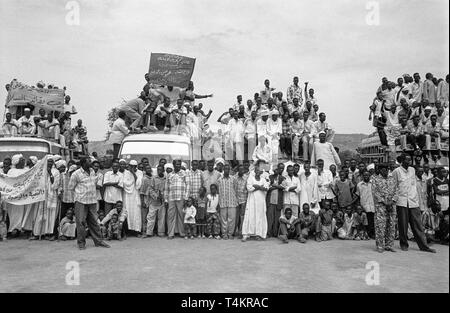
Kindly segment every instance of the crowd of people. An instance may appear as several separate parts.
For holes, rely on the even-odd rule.
[[[445,79],[437,79],[431,72],[425,75],[426,80],[422,81],[419,73],[415,73],[412,78],[408,73],[397,79],[397,84],[384,77],[381,85],[378,89],[373,103],[370,107],[369,120],[373,120],[373,125],[377,130],[382,145],[390,149],[391,153],[395,154],[396,145],[402,150],[421,160],[422,163],[438,163],[442,157],[448,158],[449,122],[449,74]]]
[[[63,147],[71,150],[80,155],[88,155],[88,146],[87,129],[82,120],[78,118],[76,126],[72,126],[72,115],[77,114],[75,107],[70,103],[72,98],[68,95],[64,95],[64,105],[60,108],[54,110],[39,108],[29,103],[25,105],[10,106],[5,113],[4,120],[0,129],[0,135],[7,137],[33,137],[42,138],[59,144]],[[31,86],[32,89],[60,89],[52,84],[47,85],[41,81],[34,86]],[[7,92],[21,84],[15,79],[10,83],[5,86]]]
[[[346,160],[339,170],[333,165],[325,169],[323,160],[319,159],[315,169],[308,160],[301,164],[291,162],[279,163],[272,172],[264,171],[264,162],[245,161],[234,167],[224,159],[192,161],[190,167],[179,159],[169,163],[163,158],[156,166],[156,173],[145,157],[140,162],[115,159],[110,170],[101,170],[99,161],[83,158],[79,164],[72,161],[67,163],[58,156],[48,156],[47,202],[18,206],[2,202],[0,237],[6,239],[6,228],[10,238],[20,237],[21,232],[29,235],[30,239],[68,240],[77,238],[79,248],[84,250],[87,233],[91,236],[96,246],[109,247],[103,240],[122,240],[131,235],[143,238],[156,236],[174,239],[176,234],[187,239],[199,238],[224,239],[240,238],[244,242],[252,238],[259,240],[277,236],[284,244],[293,238],[304,244],[310,238],[319,242],[337,238],[345,240],[375,240],[378,252],[393,251],[394,238],[399,238],[401,249],[408,250],[408,240],[413,238],[423,251],[435,252],[428,245],[435,242],[448,244],[449,235],[448,222],[448,172],[446,168],[412,167],[410,155],[399,156],[399,163],[369,165],[353,160]],[[20,154],[4,160],[1,175],[17,176],[36,164],[37,158],[24,159]]]
[[[118,157],[119,148],[123,138],[132,132],[150,132],[159,131],[172,132],[190,137],[193,148],[193,159],[199,160],[206,157],[202,150],[206,140],[215,137],[220,141],[219,148],[225,152],[223,156],[226,160],[241,161],[245,160],[264,161],[269,166],[276,166],[280,158],[285,159],[311,161],[314,166],[318,158],[325,160],[325,165],[340,164],[340,160],[332,144],[335,132],[326,120],[326,114],[320,111],[315,91],[306,82],[303,89],[299,84],[299,77],[294,77],[292,85],[287,89],[286,99],[282,92],[275,92],[275,88],[271,87],[269,80],[265,80],[263,90],[257,93],[244,104],[242,95],[236,96],[236,103],[220,116],[217,122],[222,125],[216,137],[212,135],[208,122],[213,110],[205,114],[202,103],[197,104],[195,100],[214,96],[212,95],[195,95],[193,82],[185,89],[169,86],[157,86],[148,82],[148,75],[146,75],[147,82],[140,96],[117,107],[118,117],[112,127],[110,138],[114,151],[114,157]]]
[[[368,164],[354,159],[341,161],[332,143],[334,132],[327,122],[325,113],[320,113],[314,90],[305,83],[305,98],[296,76],[285,100],[281,92],[276,93],[269,80],[265,80],[265,88],[243,106],[241,96],[237,96],[237,103],[217,119],[224,125],[225,156],[207,160],[202,158],[201,145],[189,164],[176,160],[161,159],[158,164],[150,164],[147,158],[127,161],[117,158],[118,142],[131,132],[172,131],[191,136],[194,143],[202,137],[193,137],[193,131],[199,134],[204,131],[196,122],[204,127],[212,111],[205,115],[195,100],[206,96],[196,95],[192,84],[185,90],[146,84],[139,98],[123,104],[118,110],[118,118],[114,123],[111,134],[116,154],[110,170],[100,170],[100,162],[83,157],[78,164],[73,161],[67,163],[58,156],[48,157],[48,194],[46,202],[19,208],[3,202],[2,224],[6,223],[11,237],[19,236],[21,232],[29,232],[31,240],[43,236],[50,240],[64,240],[77,238],[78,248],[85,249],[86,235],[91,236],[96,246],[109,247],[104,240],[123,239],[130,235],[145,238],[157,236],[172,239],[177,235],[186,239],[203,238],[228,240],[238,238],[245,242],[251,239],[262,240],[272,237],[278,238],[284,243],[289,243],[292,238],[304,243],[311,239],[321,242],[338,238],[344,240],[374,240],[378,252],[394,251],[393,242],[398,237],[402,250],[408,250],[408,240],[414,238],[421,251],[436,252],[428,245],[435,242],[448,244],[449,235],[448,198],[448,169],[443,167],[429,168],[428,164],[413,166],[410,154],[403,154],[388,164]],[[3,160],[1,175],[17,176],[38,161],[34,158],[26,161],[20,154]],[[385,115],[386,102],[382,102],[382,110]]]

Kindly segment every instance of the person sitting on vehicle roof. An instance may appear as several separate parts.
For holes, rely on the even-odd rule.
[[[54,140],[58,142],[59,142],[59,137],[60,133],[59,122],[53,118],[53,112],[50,112],[47,117],[47,119],[37,123],[38,133],[38,137],[40,137],[46,139]]]
[[[13,137],[17,136],[18,132],[18,124],[16,120],[14,119],[12,119],[12,114],[8,112],[5,117],[5,121],[2,126],[2,131],[4,135],[9,137]]]
[[[24,111],[25,115],[21,117],[18,121],[18,131],[20,135],[34,135],[35,133],[35,129],[36,127],[34,121],[34,117],[31,116],[31,112],[30,108],[25,108]]]
[[[148,101],[146,95],[145,97],[145,92],[141,92],[141,95],[137,98],[124,103],[117,108],[118,111],[122,111],[126,113],[126,117],[131,120],[131,128],[136,128],[141,124],[143,115],[144,114],[144,110]]]

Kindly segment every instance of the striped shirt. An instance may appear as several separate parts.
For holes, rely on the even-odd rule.
[[[63,192],[62,201],[62,202],[67,203],[74,203],[74,194],[73,190],[69,189],[69,185],[70,177],[68,172],[65,173],[61,175]]]
[[[237,207],[238,203],[237,198],[237,182],[235,177],[229,176],[228,178],[224,177],[219,178],[217,183],[219,192],[219,206],[222,208],[232,208]]]
[[[69,189],[74,191],[74,201],[83,204],[97,204],[97,192],[96,194],[97,176],[93,169],[89,169],[89,175],[82,167],[73,173],[70,179],[69,184]]]

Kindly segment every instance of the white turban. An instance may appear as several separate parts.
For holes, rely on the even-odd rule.
[[[216,167],[220,162],[222,165],[225,165],[225,160],[222,158],[217,158],[215,164]]]
[[[55,163],[62,159],[63,158],[59,155],[55,155],[53,156],[52,157],[52,158]]]
[[[164,166],[165,169],[172,168],[170,169],[174,169],[173,164],[171,163],[166,163]]]
[[[119,163],[127,163],[125,159],[121,159],[120,158]]]
[[[71,165],[69,169],[69,172],[73,172],[73,171],[77,170],[77,166],[75,165]]]
[[[30,158],[29,158],[33,164],[34,165],[36,165],[38,161],[38,158],[35,156],[30,156]]]
[[[129,163],[130,166],[138,166],[138,162],[135,160],[131,160]]]
[[[56,162],[55,165],[57,169],[61,168],[63,166],[67,167],[67,165],[66,161],[62,160],[60,160]]]
[[[14,166],[18,164],[19,163],[21,158],[23,158],[23,155],[21,154],[17,154],[13,156],[12,159],[12,165],[14,165]]]
[[[369,164],[367,167],[368,172],[369,171],[373,169],[375,169],[375,164],[371,163],[373,164]]]
[[[187,168],[187,164],[184,162],[182,162],[181,167]]]

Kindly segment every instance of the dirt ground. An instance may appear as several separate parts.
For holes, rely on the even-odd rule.
[[[79,251],[76,247],[76,242],[30,242],[26,240],[12,240],[0,243],[0,292],[140,292],[205,292],[209,293],[258,292],[286,292],[290,293],[329,292],[449,292],[449,250],[447,246],[433,245],[438,254],[421,253],[413,241],[408,252],[387,253],[380,254],[374,251],[374,241],[334,241],[319,243],[311,241],[304,245],[294,241],[284,245],[276,238],[262,242],[251,241],[244,243],[237,240],[222,241],[203,239],[190,240],[178,239],[170,241],[164,238],[145,239],[129,238],[124,242],[113,241],[111,249],[94,248],[92,241],[88,241],[87,250]],[[74,286],[66,285],[66,264],[71,261],[79,262],[80,269],[80,285]],[[371,261],[379,262],[379,285],[368,286],[365,279],[370,269],[366,269],[366,264]]]

